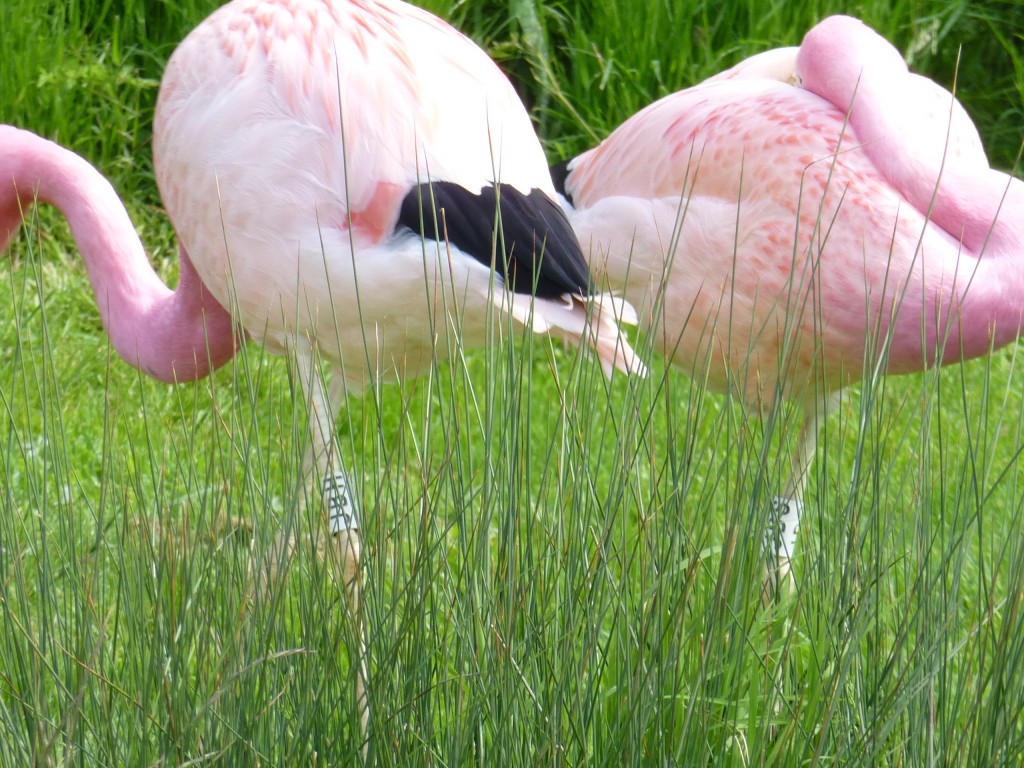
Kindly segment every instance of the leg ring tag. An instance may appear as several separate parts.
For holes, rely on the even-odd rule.
[[[358,513],[352,488],[345,474],[339,470],[324,478],[323,491],[328,515],[329,531],[333,535],[345,530],[359,529]]]
[[[771,501],[770,517],[765,534],[765,545],[770,551],[773,547],[779,558],[791,559],[794,552],[803,505],[800,500],[775,497]]]

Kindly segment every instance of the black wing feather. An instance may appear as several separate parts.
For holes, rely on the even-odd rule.
[[[571,162],[571,158],[555,164],[549,168],[556,191],[572,203],[572,198],[571,194],[567,192],[566,187],[567,178],[570,172],[569,166]]]
[[[514,292],[534,294],[543,298],[551,298],[566,294],[592,295],[590,274],[579,243],[562,209],[542,191],[534,189],[527,196],[507,184],[489,185],[476,194],[454,183],[442,181],[422,184],[412,189],[403,200],[396,228],[404,227],[428,239],[448,242],[486,265],[495,268]]]

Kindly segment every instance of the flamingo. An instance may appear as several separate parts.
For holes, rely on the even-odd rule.
[[[179,240],[180,281],[173,292],[153,272],[134,228],[112,187],[88,161],[28,131],[0,126],[0,249],[9,243],[30,203],[52,203],[65,214],[85,263],[110,342],[124,360],[159,380],[177,382],[203,377],[230,359],[246,338],[293,359],[310,408],[309,475],[319,479],[352,615],[359,616],[361,543],[356,499],[334,443],[334,416],[344,397],[378,381],[413,376],[447,354],[452,343],[468,347],[484,343],[495,318],[510,316],[528,331],[557,334],[593,347],[605,371],[645,372],[616,323],[631,320],[629,306],[609,296],[595,296],[579,243],[557,201],[546,160],[525,109],[507,79],[481,49],[434,15],[396,0],[236,0],[220,8],[189,34],[169,59],[156,106],[153,149],[158,188]],[[365,734],[367,715],[364,648],[360,647],[357,695]],[[334,373],[329,389],[320,377],[318,359],[329,362]]]
[[[713,390],[733,390],[754,411],[784,400],[796,405],[801,424],[788,478],[769,510],[766,540],[778,562],[766,579],[767,595],[788,577],[820,422],[845,388],[865,375],[908,373],[985,354],[1016,339],[1021,331],[1024,289],[1024,183],[989,166],[974,124],[951,92],[910,71],[895,47],[858,20],[838,15],[813,26],[800,46],[759,55],[697,86],[666,96],[628,119],[604,141],[559,169],[574,228],[582,241],[598,284],[621,292],[640,314],[641,326],[678,368],[702,375]]]

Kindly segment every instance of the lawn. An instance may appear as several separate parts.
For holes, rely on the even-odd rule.
[[[1018,766],[1024,762],[1024,406],[1018,344],[962,366],[856,385],[822,429],[800,540],[794,593],[766,607],[760,599],[766,507],[785,479],[796,415],[782,408],[748,421],[740,405],[652,359],[648,379],[604,378],[594,360],[545,339],[527,339],[462,356],[414,381],[353,397],[339,419],[340,447],[362,497],[371,712],[369,762],[376,765],[745,765]],[[170,388],[124,365],[107,344],[81,259],[59,214],[37,210],[0,264],[0,765],[356,765],[362,741],[352,690],[352,631],[330,567],[305,543],[291,563],[278,563],[273,543],[280,529],[306,532],[320,523],[299,484],[306,415],[287,363],[252,345],[210,379]],[[1024,134],[1024,8],[1001,2],[682,2],[440,2],[428,5],[483,45],[515,79],[553,162],[587,148],[642,106],[766,48],[796,44],[813,21],[840,8],[863,19],[895,43],[919,72],[952,86],[976,121],[994,167],[1014,170]],[[150,122],[162,67],[174,44],[218,3],[195,0],[6,0],[0,7],[0,121],[32,129],[82,153],[113,180],[160,274],[176,281],[177,251],[152,178]],[[263,574],[273,565],[282,577],[268,590]]]

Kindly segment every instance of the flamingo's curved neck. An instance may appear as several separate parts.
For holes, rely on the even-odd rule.
[[[860,114],[851,112],[851,123],[857,135],[873,136],[864,149],[874,154],[873,160],[911,203],[957,243],[955,264],[947,260],[943,282],[926,303],[927,323],[935,332],[934,341],[926,353],[929,363],[950,363],[983,355],[1014,340],[1024,327],[1024,182],[987,167],[975,167],[954,161],[938,162],[915,155],[912,141],[906,146],[892,146],[893,127],[877,125],[877,110],[872,110],[871,118],[853,121]],[[930,254],[926,250],[919,255],[926,262],[925,269],[934,273],[940,268],[927,262]],[[908,320],[913,320],[915,313],[908,313]]]
[[[846,113],[860,146],[889,184],[954,242],[955,263],[931,264],[928,268],[933,274],[943,270],[942,282],[926,300],[924,313],[940,323],[925,354],[930,362],[952,362],[986,354],[992,348],[1011,342],[1024,328],[1024,182],[976,161],[965,161],[936,144],[933,123],[924,124],[915,112],[911,89],[919,86],[896,50],[878,35],[854,19],[835,17],[818,25],[807,35],[798,54],[797,71],[805,87]],[[920,324],[920,314],[909,311],[901,322]],[[901,330],[912,335],[915,329],[906,328]]]
[[[126,361],[151,376],[164,381],[186,381],[202,377],[232,357],[236,349],[236,338],[229,313],[207,292],[186,253],[182,250],[178,290],[172,292],[153,270],[131,222],[118,196],[100,173],[81,157],[29,132],[0,125],[0,249],[11,239],[28,207],[37,201],[54,205],[66,216],[87,268],[104,325],[117,352]]]

